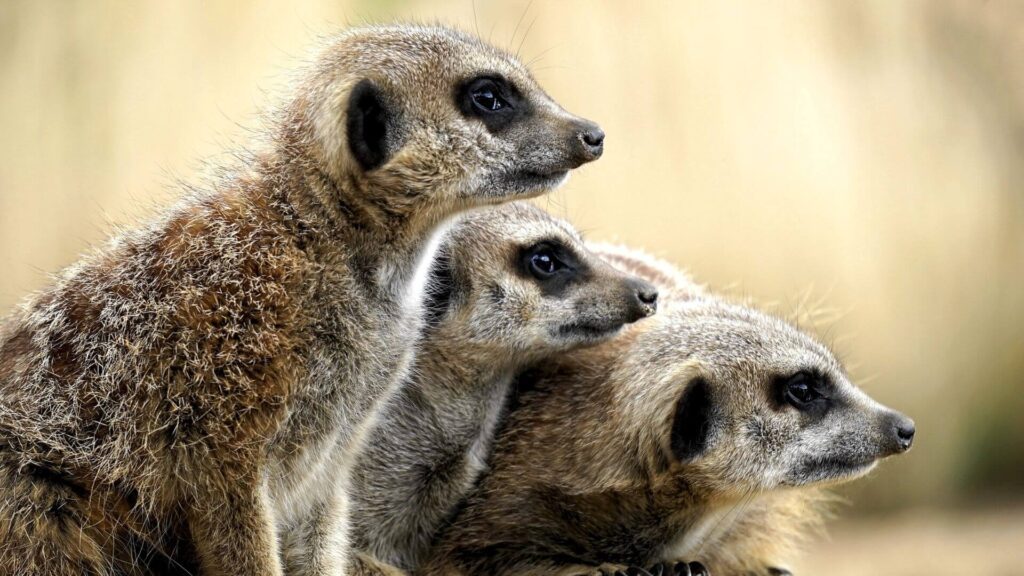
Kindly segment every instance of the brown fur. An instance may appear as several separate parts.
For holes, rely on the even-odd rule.
[[[800,542],[819,528],[824,510],[819,477],[805,480],[798,473],[809,450],[834,450],[837,458],[843,446],[859,443],[874,459],[896,452],[878,429],[894,416],[848,383],[841,368],[825,347],[780,320],[721,300],[679,283],[656,317],[634,326],[609,343],[570,354],[532,375],[496,440],[490,468],[450,527],[443,532],[422,574],[605,574],[630,566],[644,567],[680,560],[700,560],[717,576],[769,575],[785,569]],[[819,370],[836,381],[836,394],[848,404],[821,428],[807,427],[792,409],[778,407],[771,399],[777,378],[808,369]],[[707,443],[695,455],[683,457],[674,442],[682,407],[694,402],[690,390],[710,389],[712,410],[703,433]],[[832,482],[849,479],[865,472],[863,467],[834,475]],[[639,260],[627,270],[648,267]],[[626,258],[645,258],[640,252]]]
[[[575,152],[575,131],[586,124],[554,105],[515,59],[467,35],[439,27],[391,26],[349,30],[332,44],[305,77],[267,135],[268,147],[205,191],[190,195],[158,221],[123,235],[74,266],[5,321],[0,336],[0,574],[100,576],[180,569],[207,574],[334,573],[344,565],[347,468],[377,408],[407,371],[420,322],[421,276],[440,222],[466,208],[540,194],[568,170],[597,156]],[[480,121],[461,114],[453,102],[458,83],[479,73],[502,74],[533,104],[533,114],[509,132],[492,135]],[[359,164],[346,125],[348,96],[359,81],[371,82],[388,112],[386,156],[380,165]]]

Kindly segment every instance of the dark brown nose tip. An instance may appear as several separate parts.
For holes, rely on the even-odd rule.
[[[652,306],[656,306],[658,295],[657,289],[654,286],[648,285],[637,290],[637,296],[641,303]]]
[[[628,322],[634,322],[640,319],[653,315],[657,309],[658,292],[656,287],[645,281],[637,279],[634,279],[629,282],[629,286],[631,294],[630,311],[628,318]]]
[[[576,136],[580,146],[581,159],[585,162],[596,160],[603,154],[603,145],[605,138],[605,134],[599,126],[590,122],[582,122]]]
[[[915,424],[910,418],[902,415],[895,420],[895,432],[898,444],[901,452],[909,450],[913,443],[916,431]]]
[[[605,133],[598,127],[595,128],[582,133],[580,137],[585,145],[593,149],[597,149],[597,153],[599,154],[602,148],[605,137]]]
[[[890,439],[889,450],[893,453],[900,453],[905,452],[911,448],[916,432],[914,421],[904,415],[897,412],[891,412],[884,421],[884,426],[888,428],[886,432]]]

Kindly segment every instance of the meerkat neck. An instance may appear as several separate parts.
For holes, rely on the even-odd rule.
[[[445,227],[446,215],[408,214],[389,210],[366,199],[368,195],[354,177],[346,182],[338,182],[292,147],[283,146],[281,150],[264,162],[263,177],[270,179],[293,229],[302,237],[308,253],[315,259],[330,261],[342,256],[361,272],[356,277],[399,300],[415,300],[414,296],[421,293],[429,268],[429,260]]]
[[[520,365],[514,354],[498,353],[490,347],[477,344],[459,334],[446,335],[434,334],[429,338],[424,338],[419,350],[419,357],[432,364],[428,370],[416,371],[425,374],[429,374],[431,381],[423,384],[444,388],[459,394],[467,394],[471,391],[478,391],[485,395],[490,393],[490,386],[483,386],[482,383],[492,383],[496,386],[510,379]]]

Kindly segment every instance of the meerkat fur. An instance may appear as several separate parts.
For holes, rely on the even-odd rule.
[[[609,342],[563,355],[526,378],[495,443],[488,469],[451,523],[440,535],[421,574],[609,574],[628,568],[641,569],[682,560],[699,560],[716,576],[775,575],[788,573],[800,539],[813,534],[822,520],[822,487],[865,475],[880,459],[910,449],[914,424],[904,416],[880,405],[853,385],[834,354],[812,336],[779,319],[703,292],[664,302],[657,317],[632,326]]]
[[[347,557],[347,471],[378,406],[406,376],[422,321],[422,284],[436,236],[448,219],[470,208],[536,196],[564,181],[568,171],[601,155],[603,134],[597,126],[567,113],[550,99],[514,57],[462,32],[439,26],[385,25],[342,32],[307,71],[265,135],[268,145],[228,176],[189,196],[152,223],[126,232],[72,266],[4,321],[0,344],[0,573],[29,575],[140,574],[160,565],[206,575],[333,574],[343,572]]]
[[[614,269],[592,253],[570,225],[527,203],[519,202],[467,215],[445,237],[432,273],[427,301],[428,325],[419,342],[415,364],[393,401],[384,410],[354,468],[352,493],[353,545],[362,553],[404,570],[416,570],[439,529],[452,515],[483,469],[516,372],[551,356],[607,340],[624,326],[654,313],[658,296],[652,284]]]

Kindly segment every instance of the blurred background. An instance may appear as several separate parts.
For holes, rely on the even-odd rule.
[[[393,19],[437,20],[462,26],[520,54],[546,88],[565,108],[600,122],[608,135],[604,159],[577,172],[566,186],[540,203],[577,224],[590,237],[642,246],[686,267],[712,288],[755,301],[812,328],[834,345],[862,386],[877,399],[916,418],[919,432],[915,449],[840,492],[849,502],[798,567],[805,574],[1024,574],[1024,2],[1005,0],[714,2],[551,0],[492,2],[486,0],[354,2],[47,2],[8,0],[0,4],[0,305],[3,313],[89,246],[173,198],[176,180],[194,181],[207,163],[230,162],[229,152],[259,127],[258,114],[287,92],[288,72],[307,57],[319,36],[346,25]]]

